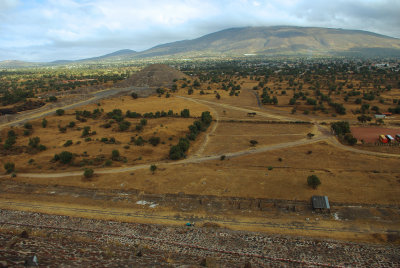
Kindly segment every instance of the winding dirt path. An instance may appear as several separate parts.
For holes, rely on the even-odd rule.
[[[207,133],[200,147],[193,156],[183,160],[171,162],[172,161],[162,161],[155,163],[161,167],[167,167],[165,166],[193,163],[198,163],[208,161],[217,160],[223,155],[229,158],[238,157],[253,154],[261,153],[269,151],[282,149],[309,144],[316,143],[325,140],[334,146],[342,150],[350,151],[356,153],[371,155],[381,157],[400,157],[400,155],[389,154],[385,153],[366,151],[353,148],[342,144],[324,127],[323,127],[314,121],[314,132],[316,132],[315,136],[311,139],[306,138],[290,142],[270,145],[259,147],[254,147],[244,150],[231,153],[202,156],[203,152],[209,141],[209,136],[214,133],[218,126],[219,116],[216,110],[209,106],[216,116],[216,121],[210,132]],[[180,96],[179,97],[193,102],[221,106],[230,109],[247,112],[257,112],[259,115],[284,121],[294,121],[293,118],[286,116],[276,115],[265,112],[256,111],[251,109],[243,108],[226,104]],[[70,172],[52,173],[18,173],[18,176],[22,177],[41,178],[59,178],[73,176],[81,176],[84,171],[68,171]],[[128,172],[143,169],[148,169],[150,164],[142,164],[133,166],[104,169],[96,169],[95,174],[107,174]],[[10,176],[8,175],[1,175],[0,178]]]
[[[209,136],[214,134],[218,126],[220,118],[218,113],[213,107],[209,106],[215,116],[215,122],[212,127],[211,131],[210,131],[206,134],[202,143],[197,151],[197,152],[194,153],[194,156],[198,156],[202,155],[209,141]],[[182,98],[196,103],[200,103],[198,100],[190,98],[179,96],[177,97]]]

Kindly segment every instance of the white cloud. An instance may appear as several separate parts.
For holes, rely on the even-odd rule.
[[[230,27],[284,25],[317,26],[368,30],[393,36],[400,37],[400,1],[380,0],[328,1],[306,0],[195,0],[153,0],[149,1],[127,0],[34,0],[27,1],[8,0],[0,0],[0,54],[0,60],[9,59],[7,55],[26,60],[54,60],[62,58],[83,58],[102,54],[125,48],[140,50],[146,49],[158,44],[184,39],[189,39]],[[35,53],[25,53],[33,50]],[[11,54],[10,51],[19,51]]]

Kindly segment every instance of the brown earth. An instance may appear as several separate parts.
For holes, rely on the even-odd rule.
[[[391,135],[394,139],[397,133],[398,134],[400,135],[400,128],[394,128],[374,127],[351,127],[351,131],[354,137],[356,137],[359,141],[363,140],[366,143],[374,143],[379,141],[379,136],[382,135]]]
[[[138,148],[128,144],[130,137],[140,133],[131,132],[122,133],[99,127],[102,122],[89,119],[86,123],[78,123],[78,127],[89,126],[97,132],[95,138],[114,136],[122,143],[115,145],[103,144],[98,141],[84,142],[77,129],[67,130],[67,134],[57,133],[56,124],[65,125],[75,117],[71,111],[61,117],[48,117],[50,129],[42,130],[40,126],[40,120],[33,122],[34,130],[33,136],[44,134],[43,142],[50,144],[49,150],[35,155],[35,161],[32,167],[26,164],[31,156],[27,154],[6,156],[0,160],[1,164],[9,160],[17,162],[17,171],[40,171],[39,166],[65,171],[76,170],[82,171],[83,167],[74,167],[50,164],[49,159],[56,153],[64,149],[61,144],[72,137],[75,144],[67,148],[81,155],[85,150],[92,158],[102,154],[109,156],[111,149],[118,148],[127,159],[127,163],[117,162],[112,165],[128,168],[133,165],[138,169],[124,172],[112,173],[112,167],[107,174],[100,174],[100,167],[95,167],[95,176],[89,180],[82,179],[82,175],[71,174],[56,176],[34,176],[23,175],[13,178],[16,182],[41,185],[58,185],[76,187],[83,189],[132,190],[144,193],[163,194],[190,194],[203,196],[210,195],[221,197],[259,198],[308,201],[312,195],[328,195],[331,201],[366,206],[373,204],[393,206],[397,209],[400,204],[398,157],[394,158],[389,155],[369,155],[346,150],[332,141],[325,130],[323,136],[317,129],[317,125],[273,124],[264,122],[270,119],[277,121],[299,120],[289,114],[290,108],[276,109],[270,106],[266,109],[260,108],[248,82],[243,84],[243,89],[239,96],[231,96],[213,84],[213,89],[221,91],[221,99],[217,100],[213,93],[201,95],[197,91],[191,96],[187,96],[187,89],[181,89],[170,98],[156,97],[134,100],[128,96],[102,101],[99,106],[90,105],[78,110],[102,108],[107,112],[116,108],[144,113],[172,109],[176,112],[189,107],[192,116],[199,116],[204,109],[211,111],[215,119],[226,121],[213,122],[208,134],[200,136],[192,146],[187,161],[171,163],[165,160],[170,144],[176,143],[179,137],[187,132],[187,126],[196,119],[170,118],[151,119],[142,134],[146,139],[152,135],[160,135],[165,144],[154,147],[148,145]],[[359,218],[340,222],[346,230],[346,234],[329,234],[331,238],[339,237],[351,240],[356,236],[345,228],[356,226],[367,226],[378,233],[389,228],[398,231],[395,226],[398,221],[368,223]],[[261,152],[257,152],[257,148],[266,148],[304,139],[309,131],[325,140],[318,142]],[[61,194],[45,202],[67,203],[74,207],[86,204],[88,199],[67,197]],[[44,196],[33,193],[22,196],[9,194],[5,198],[20,200],[41,201]],[[306,185],[307,177],[313,174],[321,179],[322,183],[315,191]],[[213,160],[195,162],[190,162],[191,157],[199,150],[203,152],[199,155],[215,154]],[[222,154],[246,150],[246,155],[234,155],[223,160],[215,160]],[[97,200],[89,198],[94,205],[114,208],[112,203],[97,203]],[[29,139],[20,135],[17,145],[26,145]],[[232,219],[239,217],[221,209],[220,213]],[[157,164],[157,170],[153,175],[149,168],[152,163]],[[260,143],[253,148],[249,143],[249,139],[255,139]],[[332,226],[332,220],[319,223],[328,226]],[[256,116],[250,118],[248,113],[256,110]],[[277,218],[287,221],[284,214],[279,214]],[[128,119],[133,125],[137,123],[138,119]],[[2,129],[2,138],[4,138],[8,129]],[[47,208],[47,213],[55,213],[53,209]],[[191,99],[176,98],[177,94]],[[304,219],[305,214],[299,213],[298,217]],[[266,217],[261,215],[259,220],[263,221]],[[205,218],[214,216],[206,213]],[[197,215],[198,211],[188,211]],[[168,213],[174,214],[173,210]]]

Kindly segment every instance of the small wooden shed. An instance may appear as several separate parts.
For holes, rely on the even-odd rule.
[[[329,201],[327,196],[312,196],[311,201],[313,210],[316,210],[322,212],[330,212],[330,206]]]

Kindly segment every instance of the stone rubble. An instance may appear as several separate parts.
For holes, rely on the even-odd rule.
[[[184,265],[192,265],[188,267],[198,267],[201,263],[211,267],[244,267],[247,262],[253,267],[400,267],[400,247],[395,245],[376,245],[278,235],[244,231],[235,231],[214,227],[206,228],[180,226],[127,223],[50,215],[18,211],[0,210],[0,267],[19,267],[24,265],[24,260],[37,256],[39,266],[60,267],[126,267],[177,267]],[[21,234],[25,229],[26,233]]]

